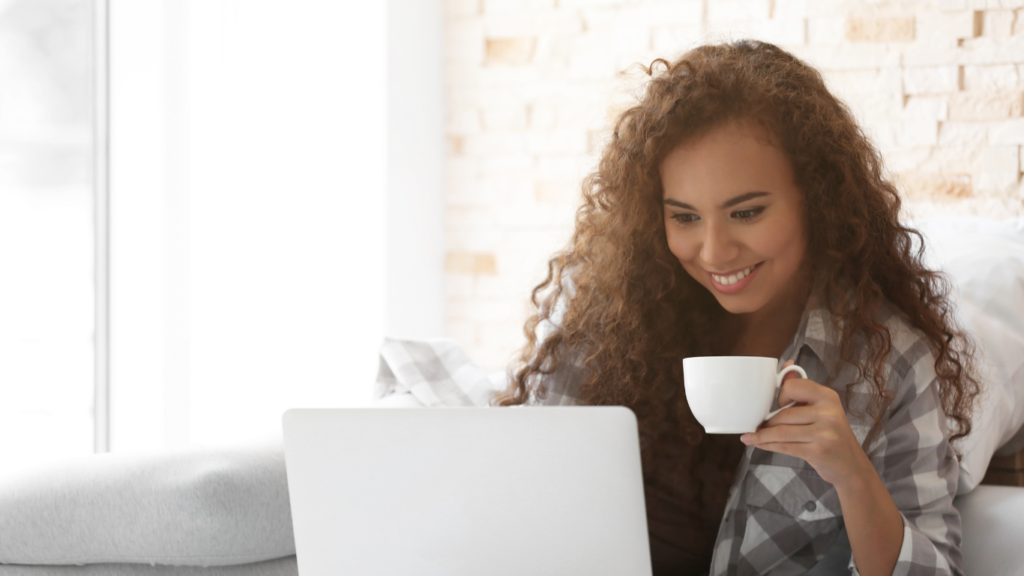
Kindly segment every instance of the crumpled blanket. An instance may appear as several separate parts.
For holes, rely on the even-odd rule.
[[[493,393],[506,387],[507,375],[503,372],[488,372],[474,363],[456,340],[444,338],[424,340],[405,340],[386,338],[380,349],[380,365],[373,393],[374,401],[393,395],[409,393],[425,407],[451,406],[488,406]]]

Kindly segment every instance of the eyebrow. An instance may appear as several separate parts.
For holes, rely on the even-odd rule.
[[[764,191],[752,191],[737,196],[728,200],[719,206],[719,209],[726,209],[749,200],[769,195],[769,193]],[[693,206],[671,199],[665,199],[664,204],[677,207],[688,210],[697,211]]]

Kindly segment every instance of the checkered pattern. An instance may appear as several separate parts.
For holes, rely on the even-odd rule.
[[[373,398],[378,399],[394,394],[409,393],[426,407],[453,406],[486,406],[495,391],[504,387],[504,379],[497,382],[484,370],[474,364],[456,341],[451,339],[413,340],[402,340],[386,338],[380,349],[380,363]]]
[[[855,368],[839,366],[838,337],[827,311],[809,304],[795,336],[779,363],[792,359],[806,370],[810,379],[839,391],[852,428],[891,494],[904,520],[904,538],[894,576],[961,574],[960,516],[951,503],[957,487],[959,466],[948,442],[934,371],[934,357],[922,335],[909,327],[904,317],[887,307],[880,313],[892,336],[893,350],[888,363],[888,382],[896,396],[877,433],[872,435],[872,420],[863,414],[871,392],[863,383],[856,386],[847,406],[844,386],[856,380]],[[777,575],[801,575],[823,558],[844,526],[837,492],[802,459],[748,447],[739,467],[718,534],[711,569],[711,576]],[[388,339],[381,350],[381,367],[375,397],[408,391],[426,405],[486,405],[491,393],[501,385],[472,363],[454,340],[404,341]],[[547,394],[536,402],[546,405],[573,405],[583,375],[568,361],[565,367],[549,377]],[[854,576],[858,574],[852,558],[849,565]]]

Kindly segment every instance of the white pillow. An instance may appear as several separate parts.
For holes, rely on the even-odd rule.
[[[973,216],[941,216],[916,221],[910,224],[926,237],[926,259],[930,266],[945,270],[956,285],[955,297],[961,323],[974,338],[978,348],[980,374],[984,389],[973,419],[973,430],[960,447],[963,453],[958,494],[970,492],[982,479],[994,452],[1008,443],[1024,425],[1024,218],[997,220]]]

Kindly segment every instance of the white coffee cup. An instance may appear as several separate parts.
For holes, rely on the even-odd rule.
[[[774,411],[770,411],[786,373],[796,372],[803,378],[807,378],[806,372],[799,366],[792,365],[778,372],[776,368],[779,360],[767,357],[719,356],[684,358],[683,363],[685,396],[693,414],[708,434],[735,434],[755,432],[759,425],[793,403]]]

